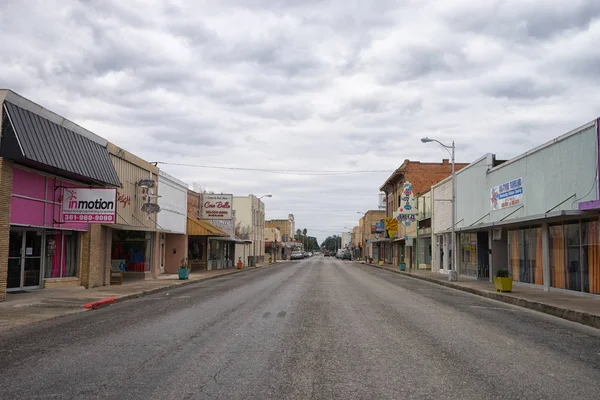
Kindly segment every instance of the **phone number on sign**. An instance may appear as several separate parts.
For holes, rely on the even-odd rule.
[[[114,215],[64,215],[64,222],[70,221],[77,222],[114,222]]]

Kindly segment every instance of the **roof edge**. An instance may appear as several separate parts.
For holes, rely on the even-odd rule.
[[[41,117],[57,124],[97,143],[106,148],[108,141],[100,136],[67,119],[40,105],[9,89],[0,90],[0,99],[4,93],[3,100],[8,101]]]

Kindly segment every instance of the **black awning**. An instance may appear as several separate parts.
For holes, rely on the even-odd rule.
[[[2,122],[2,136],[0,140],[0,156],[7,158],[61,175],[83,181],[113,186],[120,186],[120,181],[106,147],[88,138],[7,101],[4,101],[4,114]]]

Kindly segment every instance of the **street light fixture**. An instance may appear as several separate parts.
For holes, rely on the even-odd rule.
[[[453,140],[451,145],[446,145],[438,140],[427,137],[421,139],[422,143],[436,142],[446,149],[451,156],[452,172],[452,197],[451,201],[452,207],[452,227],[451,231],[452,241],[452,264],[451,269],[449,272],[449,281],[458,281],[458,272],[456,244],[455,230],[456,210],[456,184],[455,161],[455,143]]]
[[[259,200],[265,197],[269,197],[268,198],[272,197],[272,194],[266,194],[262,196],[261,196],[258,198]]]

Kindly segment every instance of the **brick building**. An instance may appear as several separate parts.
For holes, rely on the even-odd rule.
[[[452,165],[448,159],[443,159],[441,163],[434,163],[415,161],[411,161],[406,159],[398,169],[397,168],[379,189],[385,193],[386,201],[386,206],[385,217],[395,217],[395,214],[401,202],[401,197],[404,183],[408,181],[412,184],[414,195],[417,197],[430,190],[431,186],[445,179],[451,175]],[[406,260],[404,260],[405,250],[404,236],[399,234],[397,238],[391,238],[391,243],[385,243],[385,259],[390,260],[393,264],[398,265],[403,261],[409,262],[413,259],[412,255]],[[467,163],[455,163],[455,172],[469,165]]]
[[[361,246],[363,250],[363,257],[369,257],[377,260],[380,256],[380,249],[383,249],[381,242],[385,241],[385,233],[381,229],[381,224],[387,213],[383,210],[368,210],[359,222],[359,226],[362,226],[361,239]]]
[[[265,228],[274,228],[279,230],[282,236],[282,240],[285,242],[289,241],[293,241],[295,233],[295,220],[293,214],[289,214],[287,219],[273,219],[265,222]]]

